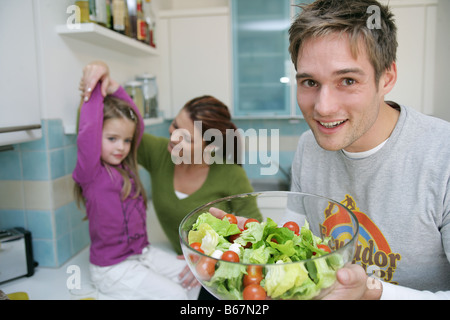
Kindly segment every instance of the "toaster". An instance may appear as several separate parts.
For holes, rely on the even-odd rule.
[[[26,276],[28,277],[34,275],[34,268],[38,265],[33,259],[31,232],[19,227],[18,228],[6,229],[0,229],[0,283],[15,279],[21,277]]]

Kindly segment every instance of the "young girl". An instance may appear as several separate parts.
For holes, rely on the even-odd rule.
[[[101,292],[112,298],[121,299],[187,299],[187,293],[176,279],[187,263],[149,245],[146,228],[146,195],[138,175],[137,148],[143,135],[144,125],[138,110],[123,88],[117,85],[118,89],[111,95],[103,97],[100,82],[92,92],[90,100],[81,107],[78,138],[78,155],[76,167],[73,173],[73,177],[76,183],[77,198],[85,204],[91,240],[90,253],[90,265],[91,277]],[[166,261],[171,263],[160,263]]]

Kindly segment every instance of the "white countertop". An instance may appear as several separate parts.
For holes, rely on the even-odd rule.
[[[79,272],[81,282],[89,281],[90,277],[89,266],[89,246],[88,246],[70,259],[63,265],[57,268],[41,267],[37,267],[33,276],[29,277],[24,277],[1,284],[0,285],[0,290],[7,294],[17,292],[26,292],[31,300],[70,300],[70,296],[67,282],[69,281],[69,286],[74,283],[72,281],[75,273],[70,266],[79,266]],[[150,200],[148,205],[147,222],[149,236],[149,240],[153,245],[157,245],[169,247],[167,238],[164,233],[154,212],[153,206]],[[99,300],[108,300],[108,297],[99,293]]]
[[[17,292],[26,292],[31,300],[70,300],[68,284],[72,284],[71,280],[74,273],[72,266],[79,266],[80,275],[81,282],[89,281],[90,277],[89,266],[89,246],[81,251],[66,262],[65,264],[58,268],[37,267],[33,276],[29,277],[24,277],[1,284],[0,285],[0,290],[7,294]],[[153,205],[149,202],[147,218],[148,233],[150,244],[160,246],[170,249],[170,245],[158,221],[154,212]],[[276,222],[281,218],[280,213],[280,204],[275,204],[259,203],[264,208],[265,215],[274,218]],[[99,293],[99,300],[108,300],[109,298]]]
[[[89,248],[87,247],[81,251],[69,260],[62,266],[58,268],[53,268],[37,267],[33,276],[29,277],[24,277],[1,284],[0,285],[0,289],[7,294],[17,292],[26,292],[28,295],[30,300],[66,300],[70,299],[70,296],[67,282],[73,274],[70,267],[67,273],[69,266],[74,265],[79,267],[81,281],[89,281]],[[100,296],[99,299],[106,298]]]

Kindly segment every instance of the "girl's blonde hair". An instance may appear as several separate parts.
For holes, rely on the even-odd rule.
[[[132,191],[134,191],[133,199],[142,196],[145,206],[147,205],[147,200],[146,193],[139,176],[137,158],[137,152],[138,146],[137,142],[140,130],[138,118],[134,111],[128,103],[118,98],[111,96],[106,96],[104,99],[103,122],[110,119],[126,119],[135,123],[135,129],[128,156],[122,161],[123,167],[115,167],[116,169],[121,175],[124,181],[121,193],[122,201],[130,195]],[[85,205],[85,199],[83,195],[81,186],[75,183],[75,199],[79,208],[81,204]],[[132,189],[131,179],[134,179],[135,190]],[[105,165],[109,171],[109,166],[105,164]]]

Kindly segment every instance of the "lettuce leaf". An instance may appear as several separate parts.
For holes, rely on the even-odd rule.
[[[243,287],[242,280],[245,273],[246,275],[246,268],[244,265],[226,262],[221,261],[213,276],[210,280],[206,282],[207,286],[216,287],[218,292],[227,299],[232,300],[238,300],[242,299],[242,293]]]
[[[225,237],[236,234],[240,233],[239,227],[235,224],[231,224],[227,219],[222,220],[215,217],[211,214],[209,212],[205,212],[198,217],[196,223],[192,226],[192,230],[197,230],[201,224],[205,223],[209,225],[213,230],[221,236]]]
[[[302,263],[290,263],[280,266],[280,264],[285,264],[280,260],[273,266],[267,266],[268,271],[265,278],[265,289],[269,297],[276,298],[280,297],[289,290],[293,288],[301,286],[308,279],[309,281],[308,272]]]
[[[198,226],[197,231],[191,230],[188,235],[188,239],[189,245],[195,242],[201,243],[201,248],[205,254],[210,255],[214,252],[216,248],[219,243],[219,235],[208,223],[202,223]]]
[[[243,253],[242,261],[243,263],[256,264],[264,264],[268,263],[269,260],[273,254],[277,253],[278,252],[274,249],[270,247],[262,246],[257,247],[259,248],[253,249],[245,249]]]

